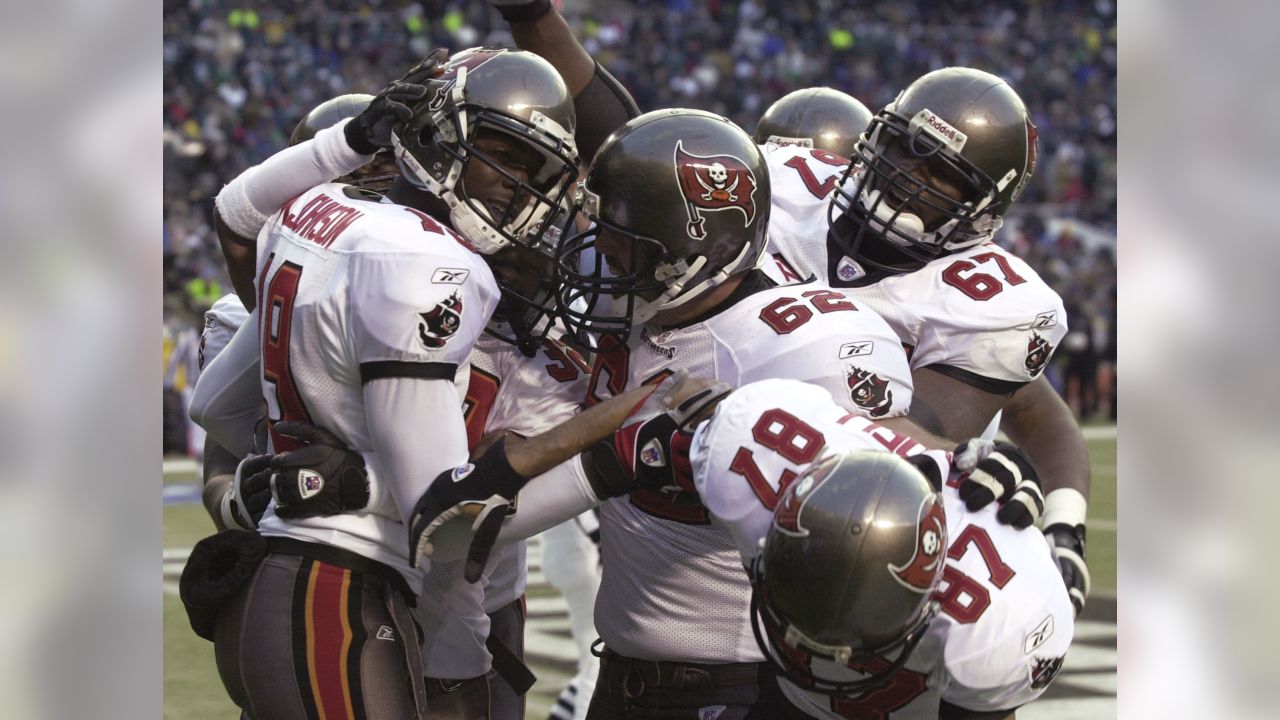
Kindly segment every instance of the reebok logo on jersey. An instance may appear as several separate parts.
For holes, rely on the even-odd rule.
[[[395,634],[391,627],[382,624],[378,629],[375,637],[380,640],[395,641]]]
[[[452,295],[441,301],[431,310],[419,314],[420,320],[418,324],[419,337],[424,347],[432,350],[442,348],[460,329],[463,310],[463,304],[459,293],[455,291]]]
[[[866,276],[866,271],[860,264],[845,255],[838,263],[836,270],[836,275],[839,280],[845,282],[852,282]]]
[[[324,488],[324,480],[322,476],[315,472],[310,470],[303,469],[298,471],[298,486],[300,498],[304,500],[317,495]]]
[[[466,280],[469,275],[469,270],[464,269],[446,268],[439,268],[434,273],[431,279],[432,284],[461,284]]]
[[[874,341],[855,341],[843,345],[839,348],[838,359],[844,359],[857,356],[862,356],[871,354],[874,349]]]
[[[1029,655],[1037,648],[1053,635],[1054,629],[1053,617],[1050,613],[1025,639],[1024,644],[1024,653]]]
[[[1034,330],[1051,328],[1057,326],[1057,314],[1054,310],[1038,313],[1035,319],[1032,323],[1030,329]]]

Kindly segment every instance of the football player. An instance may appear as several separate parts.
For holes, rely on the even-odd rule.
[[[993,236],[1035,169],[1038,133],[1020,96],[1000,78],[972,68],[953,67],[930,72],[913,82],[873,118],[857,144],[851,165],[816,151],[782,147],[766,153],[778,196],[770,229],[770,250],[777,264],[766,266],[779,282],[818,276],[879,311],[909,349],[915,392],[910,418],[935,435],[957,440],[977,435],[1003,410],[1000,427],[1027,452],[1040,471],[1047,491],[1043,522],[1077,611],[1082,610],[1090,585],[1084,558],[1084,524],[1090,470],[1083,438],[1069,410],[1042,373],[1067,327],[1062,301],[1027,264],[993,242]],[[973,506],[993,493],[979,490],[968,497]]]
[[[752,136],[759,145],[793,146],[820,150],[846,158],[852,156],[858,139],[872,117],[872,112],[862,102],[847,94],[828,87],[810,87],[790,92],[776,101],[763,113]]]
[[[949,471],[951,458],[841,408],[823,390],[785,379],[747,385],[726,398],[694,435],[690,452],[694,487],[714,519],[728,528],[750,573],[753,593],[752,620],[758,642],[780,674],[748,717],[769,720],[796,718],[925,718],[1004,717],[1041,695],[1060,667],[1073,635],[1073,609],[1047,544],[1039,533],[1022,532],[998,520],[992,507],[969,513],[959,495],[959,474]],[[1017,450],[1004,449],[1005,460],[1027,462]]]
[[[852,165],[825,150],[775,147],[765,154],[775,187],[768,248],[776,263],[764,267],[778,282],[798,282],[811,277],[851,292],[882,313],[909,348],[916,398],[909,424],[896,428],[941,449],[980,433],[1000,413],[1000,428],[1026,450],[1041,472],[1048,496],[1036,504],[1077,612],[1082,610],[1091,585],[1083,551],[1090,468],[1082,434],[1070,411],[1042,373],[1067,326],[1060,298],[1025,264],[990,241],[1003,216],[1034,170],[1037,133],[1020,98],[999,78],[970,68],[947,68],[922,76],[877,116],[855,147]],[[520,47],[550,58],[565,77],[587,73],[595,64],[570,31],[552,32],[553,21],[545,20],[544,33],[513,33]],[[546,14],[547,0],[490,0],[505,7],[503,15]],[[965,494],[973,507],[1002,497],[999,488],[974,488]],[[597,117],[618,117],[601,107]]]
[[[290,717],[351,713],[354,707],[371,717],[415,717],[425,709],[416,631],[406,601],[421,588],[423,568],[415,567],[404,531],[435,477],[467,462],[466,431],[453,380],[499,302],[502,268],[491,270],[480,253],[492,255],[513,244],[537,244],[576,171],[570,99],[560,78],[546,62],[526,53],[482,51],[458,55],[440,70],[436,56],[381,92],[364,112],[248,170],[219,193],[218,209],[225,226],[243,237],[257,236],[259,322],[249,323],[204,375],[220,393],[245,363],[236,341],[249,336],[261,361],[260,399],[266,399],[272,447],[282,451],[299,445],[287,420],[324,424],[338,441],[367,456],[378,469],[379,483],[364,489],[346,482],[350,475],[341,465],[324,474],[299,472],[274,488],[276,498],[258,526],[266,547],[237,535],[246,564],[263,556],[257,571],[224,603],[213,631],[220,670],[230,695],[253,717]],[[404,170],[387,198],[355,187],[324,182],[359,166],[383,147],[393,147]],[[522,462],[499,440],[477,462],[481,474],[496,480],[517,478]],[[343,513],[302,519],[291,515],[289,501],[321,495]],[[518,113],[483,98],[504,88],[520,90]],[[246,452],[244,428],[230,428],[217,439],[234,452]],[[465,107],[467,120],[435,112],[449,98]],[[225,360],[232,372],[213,372]],[[418,433],[432,427],[428,442]]]
[[[424,590],[413,613],[424,629],[424,655],[428,700],[434,713],[471,717],[516,718],[523,716],[522,691],[532,679],[520,661],[523,630],[524,548],[522,544],[505,547],[477,585],[462,582],[463,562],[434,565],[424,579]],[[542,312],[549,297],[549,242],[531,248],[515,246],[500,251],[493,266],[503,281],[502,311],[487,326],[488,336],[479,339],[471,355],[464,407],[469,449],[476,453],[481,437],[500,428],[530,436],[573,414],[583,398],[586,375],[585,362],[575,352],[549,339],[538,345],[517,329],[531,328],[542,322]],[[471,67],[469,85],[459,94],[444,101],[439,113],[449,127],[461,126],[467,113],[483,103],[492,109],[497,93],[477,94],[474,89],[494,83],[486,66]],[[360,96],[347,96],[321,105],[300,124],[293,140],[306,139],[322,127],[358,113],[367,102]],[[298,516],[324,513],[327,505],[306,498],[291,510]],[[256,515],[260,515],[272,494],[257,493]],[[464,172],[469,187],[474,191],[485,178]],[[512,67],[498,62],[496,73],[511,73]],[[491,661],[500,677],[490,677]],[[527,99],[521,95],[510,102],[514,105]],[[438,83],[452,81],[447,73]],[[590,603],[584,612],[589,619]]]
[[[588,405],[681,371],[733,384],[782,375],[819,384],[851,411],[884,419],[905,413],[911,398],[910,372],[899,342],[880,317],[821,284],[778,288],[756,267],[762,253],[771,205],[769,179],[760,150],[749,135],[725,118],[697,110],[663,110],[638,117],[613,134],[596,155],[581,187],[577,207],[592,225],[562,242],[557,263],[562,314],[581,340],[598,345],[587,397]],[[588,718],[699,718],[721,707],[721,718],[741,717],[754,702],[769,671],[746,623],[751,590],[729,534],[711,520],[690,486],[668,485],[638,489],[601,506],[601,543],[604,571],[594,619],[604,645],[600,674]],[[635,471],[636,453],[622,448],[618,465]]]

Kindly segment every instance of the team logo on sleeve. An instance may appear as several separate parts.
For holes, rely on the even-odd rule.
[[[438,349],[443,347],[449,339],[457,333],[461,326],[463,304],[459,293],[455,291],[452,295],[441,301],[428,312],[420,313],[420,321],[418,325],[419,338],[424,346],[429,349]]]
[[[874,372],[863,370],[855,366],[848,366],[846,380],[851,398],[855,405],[866,411],[870,417],[876,418],[885,416],[891,408],[893,399],[892,392],[888,387],[888,381]]]
[[[1036,658],[1031,675],[1031,687],[1034,689],[1042,689],[1049,685],[1058,673],[1064,660],[1064,656],[1055,658]]]
[[[940,569],[946,544],[946,520],[942,505],[936,495],[930,495],[923,500],[918,513],[917,528],[917,540],[912,557],[902,565],[888,564],[888,568],[899,583],[911,590],[922,593],[930,592],[941,575]]]
[[[756,214],[754,195],[757,185],[756,178],[743,160],[730,155],[699,156],[683,151],[682,141],[677,141],[674,153],[674,164],[679,185],[684,197],[689,220],[687,231],[690,237],[700,240],[706,237],[702,213],[735,209],[743,213],[745,219],[744,227],[750,226]]]
[[[1024,364],[1026,371],[1034,378],[1042,372],[1054,349],[1046,340],[1037,333],[1033,332],[1027,346],[1027,352]]]

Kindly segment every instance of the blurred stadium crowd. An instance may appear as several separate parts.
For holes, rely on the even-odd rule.
[[[1080,416],[1115,417],[1116,199],[1116,7],[1113,0],[1038,0],[1007,5],[970,0],[853,3],[825,0],[585,0],[562,9],[586,47],[631,90],[642,110],[676,106],[702,108],[728,116],[750,131],[771,101],[793,89],[823,84],[848,92],[875,110],[891,100],[899,89],[928,70],[949,65],[970,65],[1004,76],[1024,98],[1040,131],[1040,156],[1036,174],[999,240],[1033,265],[1066,302],[1073,330],[1057,353],[1049,375]],[[166,384],[174,403],[193,367],[202,311],[229,288],[211,224],[212,199],[223,183],[283,146],[296,122],[317,103],[344,92],[373,92],[436,46],[458,49],[480,44],[511,44],[505,25],[487,3],[434,0],[410,3],[381,0],[296,0],[271,6],[199,0],[166,0],[164,15],[164,276]],[[165,448],[185,445],[176,435]]]

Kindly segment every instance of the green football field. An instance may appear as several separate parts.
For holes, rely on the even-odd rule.
[[[190,629],[175,586],[186,550],[214,528],[198,501],[191,502],[165,502],[164,509],[165,580],[164,585],[164,717],[174,720],[235,720],[240,714],[226,696],[214,666],[212,644],[197,637]],[[1114,431],[1100,428],[1089,434],[1088,446],[1093,469],[1093,485],[1089,510],[1089,534],[1088,551],[1094,594],[1100,605],[1104,598],[1114,598],[1116,581],[1116,468],[1117,444]],[[528,696],[528,720],[545,720],[555,698],[572,673],[572,666],[562,658],[544,660],[540,643],[563,645],[567,636],[562,623],[555,625],[554,610],[543,613],[539,608],[555,606],[555,590],[540,582],[541,572],[531,572],[528,595],[530,599],[530,631],[527,635],[527,653],[539,681]],[[199,481],[189,463],[171,463],[163,478],[165,485],[198,485]]]

